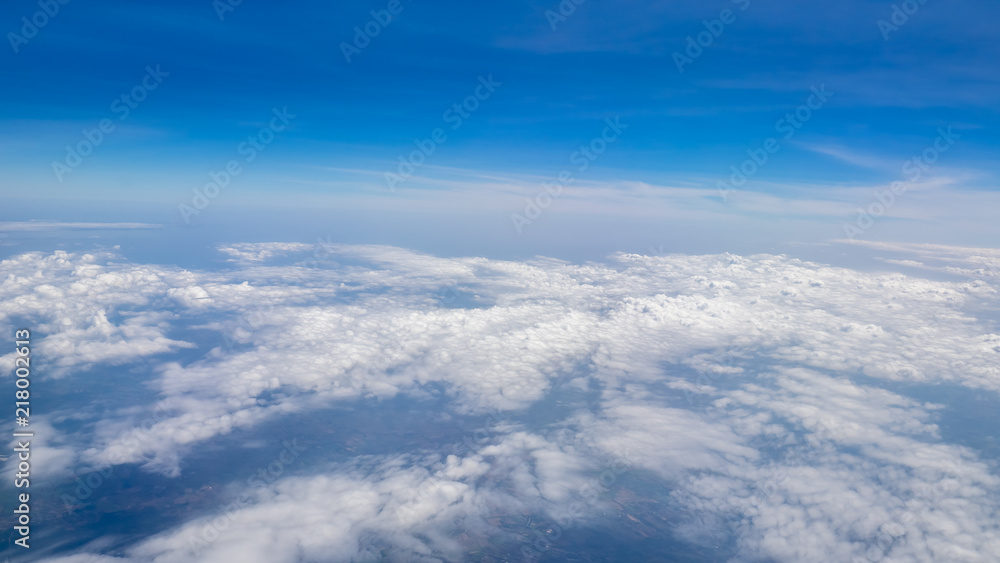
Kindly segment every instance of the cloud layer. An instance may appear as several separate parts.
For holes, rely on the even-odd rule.
[[[490,424],[466,443],[354,458],[256,484],[234,484],[220,510],[109,553],[76,553],[54,561],[259,561],[356,560],[377,555],[405,560],[458,561],[489,537],[538,550],[498,523],[506,514],[538,514],[564,528],[585,527],[607,512],[625,514],[640,527],[654,525],[632,515],[622,494],[633,478],[655,483],[665,507],[658,530],[695,544],[730,541],[734,561],[989,561],[1000,549],[1000,481],[993,461],[976,449],[946,441],[939,426],[943,413],[958,406],[920,401],[905,389],[954,386],[996,399],[1000,390],[1000,338],[975,311],[997,304],[994,278],[938,281],[894,273],[868,273],[800,261],[786,256],[615,256],[607,263],[572,264],[543,258],[521,262],[468,258],[444,259],[390,247],[276,244],[222,247],[235,266],[221,272],[132,264],[113,254],[26,254],[3,262],[1,325],[29,319],[43,337],[36,349],[51,363],[51,378],[85,377],[101,364],[147,365],[156,402],[101,413],[90,430],[62,439],[58,454],[90,468],[131,463],[167,476],[182,476],[191,449],[283,417],[399,397],[418,399],[444,392],[447,417],[491,416]],[[978,251],[949,248],[948,259],[974,261]],[[203,336],[181,337],[187,330],[218,337],[206,347]],[[544,421],[526,414],[540,409],[553,413]]]

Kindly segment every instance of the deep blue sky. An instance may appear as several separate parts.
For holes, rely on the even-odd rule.
[[[774,0],[679,2],[587,0],[553,30],[545,13],[559,2],[515,1],[482,3],[402,1],[403,10],[348,65],[340,49],[388,1],[268,3],[246,0],[220,19],[210,0],[133,3],[71,0],[15,54],[7,39],[0,60],[6,81],[0,92],[0,190],[15,198],[159,201],[175,218],[177,206],[237,154],[237,145],[269,121],[272,109],[285,107],[297,117],[233,183],[228,203],[336,205],[362,197],[428,200],[413,190],[466,189],[465,206],[507,215],[523,206],[517,193],[506,204],[476,199],[476,179],[518,184],[526,195],[570,165],[570,153],[602,132],[605,117],[619,116],[630,128],[578,179],[615,188],[622,182],[711,190],[775,131],[776,121],[808,100],[811,87],[823,85],[835,94],[743,189],[782,199],[773,208],[784,208],[791,201],[838,200],[846,211],[869,202],[871,190],[900,179],[900,164],[932,144],[940,127],[953,127],[962,139],[924,179],[941,178],[941,186],[977,196],[995,187],[1000,55],[995,31],[1000,5],[987,0],[928,0],[885,40],[877,21],[891,19],[892,1],[795,2]],[[445,124],[441,113],[475,91],[478,76],[491,76],[502,85],[428,160],[400,194],[389,194],[383,176],[413,144]],[[117,128],[60,184],[51,166],[105,117]],[[672,56],[727,8],[736,19],[680,74]],[[140,84],[149,64],[170,74],[124,121],[110,107],[116,98]],[[21,33],[22,19],[40,11],[36,1],[8,1],[0,18],[3,32]],[[8,209],[1,220],[63,217],[19,217]]]

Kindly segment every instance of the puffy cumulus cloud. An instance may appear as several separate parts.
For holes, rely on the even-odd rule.
[[[524,432],[512,432],[463,456],[440,456],[433,453],[357,459],[350,465],[333,467],[325,474],[286,478],[250,489],[233,489],[224,509],[144,540],[126,550],[125,556],[105,560],[123,563],[155,562],[162,563],[237,561],[248,563],[293,563],[299,561],[350,561],[373,560],[424,561],[459,561],[485,537],[497,533],[488,520],[497,515],[550,509],[566,497],[565,486],[584,482],[579,473],[590,463],[571,448],[566,449],[540,436]],[[76,554],[70,557],[48,559],[49,563],[92,560],[104,562],[97,554]],[[512,543],[520,539],[510,535]]]
[[[314,245],[302,243],[237,243],[239,244],[228,245],[217,247],[221,253],[231,256],[230,261],[248,263],[263,262],[272,258],[285,255],[313,251]]]
[[[982,342],[991,342],[997,337],[966,310],[967,302],[995,298],[995,290],[986,283],[944,283],[896,274],[868,274],[845,269],[824,267],[778,257],[730,258],[723,261],[715,257],[688,257],[666,258],[622,257],[652,271],[642,276],[638,266],[632,270],[643,280],[674,271],[697,270],[670,284],[677,296],[661,295],[634,299],[630,310],[620,312],[644,323],[663,318],[641,336],[637,330],[627,342],[608,338],[609,343],[630,347],[626,357],[647,356],[642,350],[663,346],[664,339],[670,339],[669,353],[687,353],[700,335],[716,339],[716,346],[738,343],[755,349],[757,354],[794,364],[896,380],[952,382],[993,390],[1000,390],[1000,367],[997,356],[983,352]],[[670,311],[664,316],[665,307],[684,307],[684,311]]]
[[[211,298],[206,290],[198,286],[190,286],[182,288],[172,288],[167,291],[167,296],[175,300],[180,304],[188,308],[194,309],[201,306],[207,305]]]
[[[46,372],[56,378],[96,365],[123,363],[144,357],[194,346],[189,343],[166,337],[172,315],[166,309],[165,292],[173,286],[182,284],[188,276],[181,272],[155,267],[129,265],[117,261],[120,257],[107,253],[75,255],[60,251],[50,255],[34,253],[17,256],[0,262],[0,324],[6,332],[13,329],[12,323],[30,320],[30,326],[36,334],[47,335],[37,342],[37,353],[53,362]],[[0,357],[0,361],[12,361],[13,353]]]
[[[747,441],[727,426],[713,423],[689,410],[662,408],[636,401],[611,399],[598,417],[585,417],[581,422],[581,434],[591,438],[595,446],[606,450],[633,464],[659,473],[667,478],[675,479],[691,471],[712,470],[732,464],[746,465],[761,456],[757,450],[746,445]]]
[[[224,353],[184,366],[173,362],[164,366],[157,384],[176,408],[175,415],[152,426],[139,447],[122,447],[127,438],[116,436],[87,453],[96,464],[149,461],[151,466],[166,467],[167,460],[176,460],[176,451],[204,439],[324,402],[365,397],[389,397],[402,392],[419,393],[424,384],[445,383],[459,399],[455,404],[456,411],[521,408],[543,397],[552,377],[573,370],[578,360],[588,354],[587,320],[584,314],[532,304],[500,309],[476,310],[454,309],[389,309],[384,303],[377,307],[275,307],[264,324],[248,336],[247,349],[232,353]],[[166,470],[176,474],[175,466]]]
[[[896,383],[961,385],[994,396],[1000,389],[1000,339],[976,313],[979,304],[997,302],[991,280],[943,281],[892,273],[871,273],[804,262],[784,256],[616,256],[606,264],[574,264],[547,259],[518,262],[468,258],[444,259],[387,247],[324,245],[329,267],[267,264],[268,246],[237,249],[258,257],[225,273],[103,263],[91,256],[29,255],[12,259],[25,273],[41,263],[52,271],[10,291],[16,298],[52,309],[38,315],[54,326],[61,314],[95,333],[59,331],[68,342],[93,340],[105,331],[124,336],[129,324],[122,314],[98,316],[94,309],[132,312],[138,327],[162,332],[190,318],[221,334],[226,343],[197,358],[158,363],[152,383],[160,396],[161,413],[134,439],[135,409],[108,412],[80,454],[91,465],[134,463],[177,476],[185,453],[199,443],[285,415],[375,397],[426,396],[429,389],[444,389],[452,413],[518,413],[570,388],[592,396],[537,428],[506,427],[495,441],[463,457],[414,460],[412,454],[336,467],[310,477],[290,478],[253,493],[237,519],[200,553],[185,551],[210,520],[196,520],[128,548],[129,561],[312,560],[333,552],[362,556],[386,552],[407,560],[460,560],[460,544],[449,537],[457,518],[473,519],[490,534],[487,514],[505,510],[538,510],[562,521],[598,472],[617,463],[660,479],[676,505],[719,528],[678,521],[673,531],[696,542],[720,533],[736,538],[736,560],[986,561],[998,551],[1000,481],[974,449],[945,442],[937,425],[943,408],[900,395]],[[71,294],[79,270],[90,283],[106,275],[91,302],[51,297]],[[67,348],[67,367],[97,361],[79,348]],[[399,520],[398,507],[409,507],[410,518]]]
[[[738,531],[740,560],[813,561],[988,561],[1000,546],[1000,478],[970,449],[938,442],[938,428],[929,422],[938,406],[922,404],[885,390],[799,368],[786,368],[763,374],[751,384],[721,392],[704,414],[643,404],[630,395],[614,394],[605,401],[607,415],[584,421],[579,433],[610,453],[628,456],[633,466],[658,473],[675,484],[673,497],[709,522],[722,516]],[[694,538],[707,533],[702,528],[685,523],[678,531]]]

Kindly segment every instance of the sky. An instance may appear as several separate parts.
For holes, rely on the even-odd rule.
[[[602,253],[665,246],[682,252],[703,243],[711,250],[772,249],[775,244],[848,238],[881,191],[902,180],[908,187],[859,238],[981,245],[997,241],[990,212],[996,202],[997,48],[991,23],[1000,8],[988,1],[897,3],[861,0],[800,6],[774,0],[696,2],[508,2],[479,4],[402,2],[306,3],[278,7],[254,2],[66,3],[52,17],[35,16],[41,5],[23,0],[7,5],[1,19],[10,47],[0,60],[8,85],[0,94],[1,191],[16,205],[4,206],[2,220],[142,221],[176,227],[242,224],[255,210],[268,216],[255,224],[311,224],[307,237],[348,237],[360,229],[324,226],[361,217],[381,239],[360,241],[442,248],[450,237],[469,241],[451,250],[500,254],[511,247],[574,258],[599,245],[591,232],[613,233]],[[235,161],[239,170],[204,210],[196,209],[197,193]],[[531,220],[547,181],[565,188]],[[408,233],[387,234],[400,224],[412,226]],[[45,23],[34,32],[23,17]],[[923,154],[932,162],[905,165]]]
[[[32,549],[9,541],[0,548],[3,563],[302,563],[309,561],[638,561],[994,563],[1000,550],[1000,264],[997,3],[988,0],[686,1],[515,0],[486,3],[414,0],[351,2],[13,0],[0,9],[0,282],[0,335],[30,334],[31,534]],[[13,389],[20,352],[0,346],[0,388]],[[0,482],[0,523],[20,488],[6,476]],[[0,453],[0,473],[20,471],[14,441]]]

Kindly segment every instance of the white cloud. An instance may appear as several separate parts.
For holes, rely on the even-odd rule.
[[[448,530],[457,526],[471,533],[486,534],[490,526],[486,520],[496,514],[513,514],[548,506],[566,496],[560,489],[587,462],[539,436],[519,432],[508,435],[463,457],[430,454],[358,459],[353,465],[337,467],[323,475],[285,478],[270,484],[234,490],[220,513],[194,520],[128,548],[126,557],[107,560],[128,563],[151,561],[162,563],[236,561],[247,563],[290,563],[303,560],[354,561],[375,557],[412,561],[461,561],[466,551],[462,541],[449,536]],[[65,563],[75,559],[55,558],[47,561]]]
[[[125,229],[154,229],[163,228],[163,225],[140,223],[99,223],[77,222],[30,221],[29,221],[27,222],[0,222],[0,231],[39,231],[62,230],[75,230],[98,229],[102,230]]]
[[[306,252],[313,250],[313,245],[302,243],[240,243],[221,246],[217,249],[224,254],[231,256],[230,261],[246,263],[263,262],[275,257],[290,254]]]
[[[36,342],[38,356],[52,363],[49,375],[58,377],[99,364],[121,364],[143,357],[194,346],[188,342],[167,338],[169,313],[162,310],[163,293],[172,285],[184,283],[189,274],[148,266],[134,266],[113,261],[121,258],[111,253],[74,254],[58,251],[51,255],[31,253],[0,261],[0,318],[0,326],[10,330],[12,319],[30,320],[32,330],[48,337]],[[0,360],[12,362],[13,354],[6,354]],[[109,315],[118,314],[121,319],[111,323]]]
[[[30,418],[30,428],[21,428],[21,430],[29,430],[33,435],[28,438],[16,438],[9,442],[8,452],[12,452],[21,443],[28,442],[29,448],[31,468],[29,477],[37,482],[48,484],[54,479],[64,477],[71,474],[71,470],[75,466],[77,454],[73,447],[65,444],[65,440],[51,424],[48,417],[36,415]],[[17,473],[17,466],[20,460],[17,454],[12,453],[8,457],[3,470],[5,474],[10,475]]]
[[[107,413],[79,452],[86,464],[143,463],[147,469],[178,476],[184,456],[196,445],[291,414],[375,397],[426,396],[429,386],[446,390],[450,414],[519,412],[551,397],[553,389],[596,393],[591,404],[573,404],[568,414],[540,428],[505,427],[492,443],[455,459],[386,457],[283,480],[254,494],[239,520],[197,558],[186,552],[188,539],[206,524],[195,520],[129,548],[134,560],[240,560],[297,561],[333,551],[360,554],[378,544],[412,558],[459,560],[462,546],[446,536],[456,517],[475,519],[486,534],[488,513],[520,506],[561,518],[602,469],[619,459],[664,481],[679,504],[719,526],[734,525],[741,560],[839,560],[874,557],[895,561],[985,561],[998,550],[1000,480],[974,450],[944,442],[936,421],[943,407],[915,401],[887,388],[893,383],[948,384],[993,393],[1000,391],[1000,339],[969,305],[997,302],[991,280],[951,282],[830,267],[781,256],[616,256],[610,264],[573,264],[545,259],[517,262],[469,258],[447,259],[378,246],[323,246],[332,258],[359,265],[318,268],[265,264],[283,252],[307,252],[311,247],[232,246],[244,267],[220,273],[106,262],[109,257],[30,254],[2,263],[18,273],[0,285],[6,303],[36,316],[49,335],[40,343],[57,354],[63,375],[102,362],[134,360],[186,346],[165,336],[189,318],[230,340],[193,361],[172,358],[158,363],[152,383],[165,407],[137,441],[132,430],[143,413],[133,407]],[[673,529],[695,541],[716,534],[704,526],[679,521]],[[971,260],[982,251],[934,250],[949,260]],[[401,505],[413,508],[410,522],[386,516]],[[441,298],[443,288],[463,297],[462,306]]]

